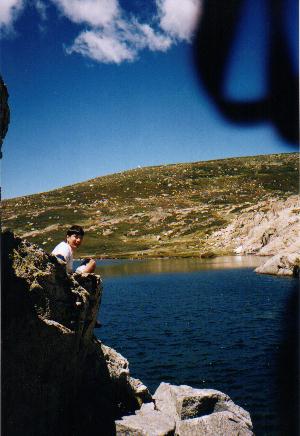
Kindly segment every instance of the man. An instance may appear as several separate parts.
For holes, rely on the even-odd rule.
[[[66,239],[62,242],[57,245],[52,252],[57,258],[62,260],[66,262],[66,269],[68,273],[73,273],[73,254],[76,249],[81,245],[84,235],[84,231],[82,227],[77,225],[72,225],[68,230],[66,234]],[[96,266],[96,262],[92,259],[86,259],[76,270],[76,272],[85,273],[90,273],[94,272]]]

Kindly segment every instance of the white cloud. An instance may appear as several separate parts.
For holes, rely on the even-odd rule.
[[[66,51],[69,53],[76,52],[99,62],[108,63],[116,63],[118,64],[126,60],[134,60],[137,51],[130,47],[119,39],[115,35],[108,32],[101,32],[92,30],[83,32],[76,38],[73,45]]]
[[[167,50],[171,44],[171,40],[167,36],[156,33],[149,25],[141,24],[135,20],[127,21],[120,19],[101,29],[95,29],[82,32],[75,40],[73,45],[67,49],[68,53],[76,52],[100,62],[109,63],[120,63],[124,61],[133,61],[137,56],[139,51],[146,48],[163,51]]]
[[[138,39],[137,44],[140,44],[142,49],[146,47],[153,51],[166,51],[172,45],[172,41],[170,37],[164,34],[160,33],[156,33],[150,25],[137,23],[136,28],[137,32],[136,35]]]
[[[65,50],[70,54],[75,52],[99,62],[110,63],[119,63],[136,59],[140,51],[147,49],[154,51],[166,51],[177,41],[190,41],[200,13],[201,0],[156,0],[157,14],[147,22],[141,23],[138,18],[127,14],[121,7],[118,0],[0,0],[0,24],[5,32],[12,29],[12,24],[24,6],[35,7],[39,14],[41,20],[39,24],[41,30],[45,30],[43,23],[47,18],[47,9],[50,3],[54,4],[62,15],[74,23],[80,25],[84,24],[87,29],[78,34],[71,46]]]
[[[95,27],[104,26],[110,24],[113,20],[117,18],[120,12],[118,0],[52,0],[53,3],[57,5],[62,14],[64,15],[72,21],[76,23],[85,23]]]
[[[67,18],[76,23],[85,23],[91,28],[80,33],[73,43],[67,50],[69,54],[75,52],[99,62],[110,63],[118,63],[135,60],[139,52],[144,49],[155,51],[166,51],[178,40],[190,40],[199,15],[200,4],[201,0],[156,0],[159,14],[153,18],[152,23],[140,23],[138,19],[132,16],[128,17],[120,6],[118,0],[51,0]]]
[[[1,0],[0,3],[0,28],[2,28],[2,30],[8,30],[12,28],[13,23],[23,8],[23,0]]]
[[[182,40],[190,41],[196,28],[201,11],[201,0],[156,0],[159,13],[160,27],[167,33],[173,37]]]

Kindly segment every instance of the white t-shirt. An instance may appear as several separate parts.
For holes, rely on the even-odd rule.
[[[52,252],[53,255],[61,255],[65,259],[67,272],[70,273],[73,271],[73,253],[71,248],[69,244],[64,241],[63,241],[56,246]]]

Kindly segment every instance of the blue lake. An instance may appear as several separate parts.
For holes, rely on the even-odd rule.
[[[119,352],[129,360],[131,375],[142,380],[152,394],[163,380],[174,384],[187,384],[197,388],[211,388],[223,391],[235,402],[250,412],[256,435],[279,435],[280,422],[278,408],[281,390],[278,380],[278,364],[283,341],[287,302],[295,290],[298,280],[255,274],[253,269],[261,259],[250,257],[229,257],[204,260],[196,259],[166,259],[143,261],[99,261],[97,271],[103,278],[104,292],[99,317],[103,326],[95,332],[99,339]]]

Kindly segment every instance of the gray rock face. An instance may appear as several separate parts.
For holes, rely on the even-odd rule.
[[[262,265],[256,268],[255,271],[258,273],[267,274],[271,274],[285,276],[292,276],[299,277],[300,259],[300,252],[296,252],[294,253],[283,253],[273,256],[269,259]]]
[[[120,421],[116,422],[117,435],[130,434],[138,434],[148,436],[157,435],[198,436],[205,435],[218,436],[231,435],[229,436],[239,435],[248,436],[253,435],[251,419],[249,413],[237,405],[225,393],[211,389],[195,389],[189,386],[175,386],[165,383],[161,383],[153,396],[154,404],[143,405],[141,409],[134,415],[125,417]]]
[[[261,273],[281,275],[297,275],[299,270],[297,258],[300,259],[300,201],[298,196],[293,195],[285,200],[280,201],[275,199],[261,202],[257,206],[252,206],[235,219],[231,224],[224,229],[213,233],[208,242],[216,248],[225,247],[233,251],[237,254],[256,254],[262,256],[274,256],[270,259],[267,259],[265,263],[256,269],[256,272]]]
[[[299,237],[300,231],[300,202],[298,196],[293,195],[285,200],[280,201],[277,199],[263,201],[246,209],[224,229],[213,233],[210,237],[210,242],[214,244],[215,248],[225,248],[230,249],[239,254],[258,254],[264,256],[276,255],[284,250],[289,250],[296,251],[300,249],[300,241]]]
[[[2,326],[2,382],[3,414],[3,433],[10,435],[81,435],[92,434],[95,428],[101,428],[104,435],[114,434],[115,428],[114,420],[139,408],[142,401],[152,397],[140,381],[130,378],[127,360],[114,350],[104,345],[94,337],[93,332],[102,293],[101,278],[93,274],[67,274],[64,266],[59,263],[55,257],[48,254],[39,248],[7,232],[2,235]]]
[[[198,418],[190,419],[179,422],[176,429],[176,435],[181,436],[223,436],[227,435],[234,436],[248,436],[253,435],[252,431],[232,413],[228,412],[220,412]]]
[[[116,434],[119,436],[127,435],[142,436],[170,436],[174,435],[175,429],[175,420],[171,417],[159,411],[155,410],[153,403],[149,403],[148,407],[143,407],[133,415],[127,416],[122,418],[122,420],[116,421]]]
[[[252,425],[249,413],[234,403],[229,396],[219,391],[211,389],[196,389],[186,385],[174,386],[167,383],[161,383],[153,396],[157,409],[171,416],[174,416],[176,420],[184,420],[211,414],[217,412],[224,411],[228,411],[236,415],[237,419],[243,421],[250,429]]]

